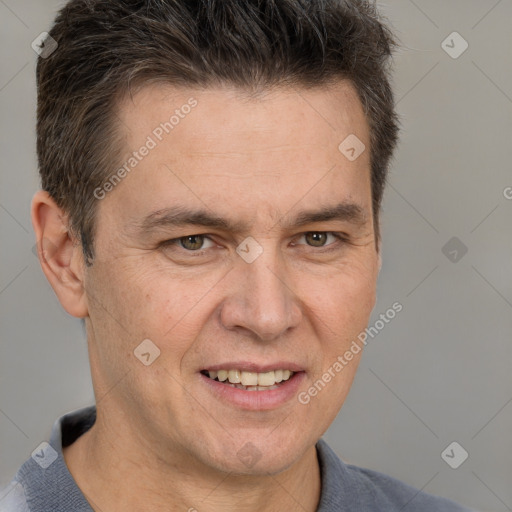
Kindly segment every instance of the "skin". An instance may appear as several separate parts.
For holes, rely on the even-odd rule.
[[[277,88],[249,98],[236,89],[183,90],[161,85],[145,87],[118,105],[128,155],[145,143],[147,136],[192,96],[199,104],[98,204],[94,262],[89,268],[84,265],[80,245],[68,231],[67,217],[44,191],[35,194],[31,216],[38,241],[45,238],[53,249],[51,257],[41,258],[42,267],[66,312],[85,320],[98,416],[94,426],[63,452],[69,470],[95,510],[238,511],[317,510],[321,487],[315,443],[329,427],[344,402],[356,372],[360,353],[305,406],[295,397],[274,410],[247,411],[217,399],[200,379],[200,369],[227,361],[246,360],[262,364],[291,360],[306,371],[299,392],[306,391],[346,350],[367,324],[374,305],[379,263],[372,216],[369,150],[351,163],[337,148],[349,134],[355,134],[369,149],[369,129],[354,87],[343,81],[334,86],[311,89]],[[149,213],[178,205],[205,210],[238,225],[236,230],[187,225],[141,232],[137,227]],[[357,204],[365,216],[358,223],[346,219],[315,222],[298,226],[292,221],[300,212],[318,210],[342,202]],[[263,247],[263,253],[250,265],[235,252],[238,245],[250,235]],[[134,356],[134,349],[147,337],[160,349],[160,356],[147,367]],[[195,252],[176,243],[161,247],[162,241],[206,233],[205,248]],[[249,441],[261,458],[250,468],[236,453]],[[328,234],[324,247],[312,245],[310,232],[344,233],[344,242]]]

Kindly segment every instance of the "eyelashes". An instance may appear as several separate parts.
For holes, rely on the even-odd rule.
[[[315,252],[327,252],[339,248],[341,244],[348,242],[348,237],[345,233],[341,233],[328,231],[309,231],[299,235],[291,244],[293,246],[304,246],[314,249],[319,249]],[[213,248],[217,245],[209,234],[194,234],[163,241],[158,246],[169,249],[173,249],[184,254],[189,254],[193,256],[197,256],[204,255],[208,250]],[[300,243],[303,239],[306,243]]]

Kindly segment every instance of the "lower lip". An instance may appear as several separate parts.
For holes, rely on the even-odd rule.
[[[212,379],[200,373],[200,377],[215,396],[222,400],[245,410],[270,410],[275,409],[281,406],[297,395],[297,391],[305,376],[305,372],[301,371],[296,373],[288,380],[281,384],[275,389],[259,391],[248,391],[233,387]]]

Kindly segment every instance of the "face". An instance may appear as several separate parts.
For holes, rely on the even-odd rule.
[[[305,401],[305,393],[327,372],[365,328],[374,305],[378,263],[372,216],[369,150],[351,160],[337,148],[352,133],[369,148],[369,129],[355,91],[347,82],[334,87],[311,90],[276,89],[250,99],[231,89],[191,91],[151,85],[121,103],[119,115],[125,136],[127,170],[98,203],[94,261],[84,277],[88,311],[87,323],[93,381],[98,402],[98,415],[122,436],[139,436],[146,449],[155,452],[160,459],[178,460],[215,470],[249,474],[278,473],[295,463],[324,433],[343,404],[356,370],[360,353]],[[209,377],[227,378],[242,381],[236,386]],[[276,384],[274,380],[287,377],[286,369],[293,372],[290,379]],[[177,111],[170,125],[161,126]]]

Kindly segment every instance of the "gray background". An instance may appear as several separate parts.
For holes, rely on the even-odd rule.
[[[511,234],[512,202],[503,192],[512,185],[512,2],[508,0],[392,0],[378,3],[397,31],[403,46],[395,59],[395,87],[403,128],[401,143],[393,167],[383,209],[383,265],[379,282],[379,296],[371,324],[397,300],[404,309],[369,343],[349,398],[325,438],[346,461],[385,472],[429,492],[446,496],[483,511],[512,511],[512,340],[512,238]],[[34,240],[29,214],[30,200],[38,185],[35,151],[35,54],[29,45],[36,36],[48,28],[61,2],[46,0],[0,0],[0,99],[2,118],[0,129],[1,178],[0,195],[0,313],[1,317],[0,372],[0,487],[6,485],[18,467],[48,435],[53,421],[63,413],[93,403],[84,334],[79,321],[67,315],[60,307],[32,251]],[[451,469],[440,456],[442,451],[455,440],[470,454],[458,469]],[[455,30],[470,44],[466,52],[454,60],[440,45]],[[459,261],[452,262],[441,249],[455,236],[468,251]],[[459,40],[447,41],[454,51],[460,48]]]

